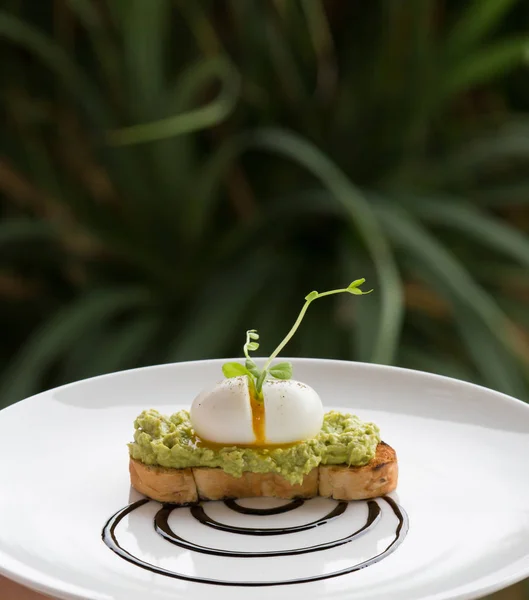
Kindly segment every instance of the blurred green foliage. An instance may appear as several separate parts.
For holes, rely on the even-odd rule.
[[[381,362],[437,372],[478,382],[525,399],[529,398],[529,207],[529,35],[529,4],[520,0],[326,0],[44,0],[37,2],[4,0],[0,13],[1,109],[5,118],[0,144],[0,299],[1,339],[0,406],[53,385],[114,370],[162,362],[240,355],[246,328],[260,329],[263,354],[283,338],[309,290],[337,288],[363,276],[375,293],[363,299],[340,298],[315,306],[285,354]]]

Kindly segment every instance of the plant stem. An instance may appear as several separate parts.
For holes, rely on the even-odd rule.
[[[243,352],[244,352],[245,356],[248,360],[252,360],[251,359],[249,355],[248,349],[247,347],[250,342],[250,336],[248,331],[247,330],[246,337],[246,342],[243,348]]]
[[[339,289],[321,293],[307,300],[301,310],[293,326],[281,343],[277,347],[270,356],[262,369],[266,370],[269,366],[274,358],[280,353],[293,336],[301,323],[310,304],[317,299],[326,296],[350,291],[347,289]]]

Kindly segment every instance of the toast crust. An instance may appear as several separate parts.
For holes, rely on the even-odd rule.
[[[191,468],[181,469],[175,469],[156,466],[149,466],[142,463],[131,458],[129,462],[129,470],[132,487],[146,496],[163,503],[186,504],[198,502],[198,494]]]
[[[131,458],[129,466],[132,487],[148,497],[161,502],[179,504],[195,503],[199,500],[218,500],[228,498],[264,497],[291,498],[308,498],[320,496],[346,501],[373,498],[387,494],[396,488],[398,480],[398,466],[396,452],[391,446],[382,442],[377,447],[375,456],[367,465],[360,467],[349,467],[345,465],[321,465],[307,474],[301,484],[291,484],[279,474],[245,472],[238,478],[228,474],[221,469],[208,467],[177,469],[146,465]]]
[[[367,465],[360,467],[349,467],[342,465],[319,465],[319,495],[339,500],[359,500],[382,496],[387,494],[395,489],[398,481],[398,464],[395,450],[390,446],[382,442],[378,445],[376,455]]]
[[[200,499],[207,500],[217,500],[228,498],[271,497],[290,499],[291,498],[310,498],[318,495],[318,468],[315,468],[307,474],[301,484],[291,484],[282,476],[272,473],[262,473],[244,472],[240,478],[236,478],[226,473],[222,469],[212,468],[193,468],[193,473]]]

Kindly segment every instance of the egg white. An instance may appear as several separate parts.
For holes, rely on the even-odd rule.
[[[255,440],[252,417],[248,378],[243,376],[223,380],[210,389],[203,391],[196,397],[191,406],[190,415],[192,426],[199,437],[205,440],[221,444],[253,444]]]
[[[246,375],[223,380],[212,388],[201,392],[193,402],[190,411],[192,425],[198,436],[211,442],[228,445],[251,445],[257,443],[253,427],[249,384]],[[324,409],[320,398],[313,388],[303,383],[292,380],[265,380],[263,387],[265,422],[265,444],[287,444],[312,438],[320,431],[323,421]]]
[[[320,432],[323,421],[324,411],[321,399],[314,389],[303,383],[293,380],[266,380],[263,384],[263,390],[265,410],[265,432],[267,442],[273,444],[285,444],[310,439]]]

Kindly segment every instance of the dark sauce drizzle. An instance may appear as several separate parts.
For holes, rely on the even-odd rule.
[[[298,532],[306,531],[325,524],[335,519],[343,514],[347,510],[348,503],[344,502],[339,502],[335,508],[322,518],[308,523],[296,526],[276,528],[248,528],[229,525],[211,519],[206,513],[202,505],[196,505],[191,508],[191,513],[193,517],[205,525],[215,529],[241,535],[266,536],[285,535]],[[161,523],[163,519],[166,521],[172,511],[176,507],[169,505],[165,505],[164,508],[157,514],[161,514],[160,522],[156,517],[155,523]],[[282,513],[266,512],[268,516]],[[376,510],[380,511],[376,502],[372,503],[376,505]],[[302,502],[296,506],[302,506]],[[265,509],[271,511],[276,509]]]
[[[264,509],[245,507],[240,505],[233,499],[228,499],[223,502],[227,507],[236,512],[247,515],[253,515],[264,516],[275,515],[289,512],[298,508],[304,504],[304,499],[295,499],[283,505],[273,508]]]
[[[220,550],[192,543],[175,534],[168,523],[168,518],[175,507],[167,506],[161,509],[155,517],[155,530],[166,540],[180,547],[201,553],[226,557],[249,558],[286,556],[310,553],[333,548],[348,543],[365,533],[373,526],[380,516],[381,510],[376,502],[370,501],[368,505],[368,518],[365,524],[361,528],[347,536],[337,540],[296,549],[277,551],[255,552],[247,552]],[[341,502],[326,516],[309,524],[281,529],[250,529],[235,527],[219,523],[209,518],[201,506],[195,506],[191,508],[191,512],[195,518],[204,524],[232,533],[243,533],[247,535],[279,535],[308,530],[326,523],[344,512],[347,507],[347,503]]]
[[[252,587],[290,585],[319,581],[352,573],[367,567],[381,560],[396,550],[405,537],[408,530],[408,518],[406,513],[391,497],[382,497],[391,508],[398,521],[393,541],[379,554],[362,562],[335,572],[288,580],[278,581],[234,582],[190,576],[174,572],[151,564],[136,557],[120,546],[116,533],[116,529],[122,519],[136,509],[146,504],[150,499],[142,499],[120,510],[109,519],[102,532],[102,540],[112,551],[125,560],[139,567],[164,576],[197,583],[241,587]],[[307,553],[321,550],[350,542],[354,538],[366,532],[380,517],[380,508],[376,501],[368,501],[368,514],[365,525],[356,532],[340,540],[321,545],[280,552],[262,553],[242,553],[217,550],[196,545],[177,536],[170,528],[167,522],[170,512],[177,507],[166,505],[155,516],[155,527],[159,534],[172,543],[198,552],[233,557],[249,557],[276,556]],[[264,509],[267,515],[287,512],[284,507],[289,505],[285,505],[272,509]],[[322,523],[329,521],[328,517],[344,503],[339,503],[333,511],[321,519]],[[239,512],[246,509],[235,503]],[[226,530],[240,533],[237,528],[232,528]],[[315,521],[311,526],[316,527],[319,521]],[[195,505],[191,510],[202,508]],[[260,509],[247,509],[255,512]],[[253,535],[263,535],[261,532]],[[250,514],[264,514],[254,512]],[[345,511],[346,506],[340,514]],[[228,507],[232,508],[228,502]]]

